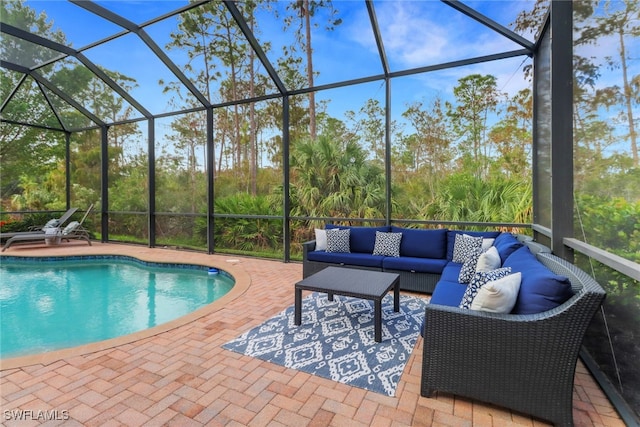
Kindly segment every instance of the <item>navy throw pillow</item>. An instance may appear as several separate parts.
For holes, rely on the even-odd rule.
[[[523,246],[512,253],[504,262],[503,267],[511,267],[512,272],[522,272],[522,280],[517,300],[512,313],[517,314],[532,314],[544,312],[559,306],[571,297],[573,293],[569,279],[554,273],[537,260],[528,247]]]
[[[495,240],[493,246],[495,246],[500,256],[502,263],[515,251],[524,245],[520,242],[517,239],[513,234],[506,232],[502,232]]]

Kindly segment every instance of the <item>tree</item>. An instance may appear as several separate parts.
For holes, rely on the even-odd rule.
[[[197,153],[198,149],[204,147],[206,129],[202,127],[206,120],[202,117],[203,113],[191,113],[180,117],[172,122],[171,126],[173,133],[168,135],[167,139],[173,142],[173,147],[178,150],[184,150],[186,159],[186,168],[189,178],[189,188],[191,204],[190,212],[193,213],[197,212],[197,194],[196,181],[199,169],[197,158]]]
[[[498,167],[500,172],[510,177],[519,177],[526,180],[531,176],[531,147],[532,137],[531,133],[533,113],[532,93],[530,89],[523,89],[510,99],[506,111],[506,117],[493,126],[489,133],[489,139],[497,148],[500,158],[492,163]]]
[[[292,216],[330,217],[381,218],[384,210],[384,175],[382,169],[366,161],[367,154],[355,141],[348,141],[343,144],[321,134],[316,141],[308,140],[293,146],[291,166],[292,180]]]
[[[60,132],[48,131],[22,126],[10,126],[3,123],[0,127],[0,172],[1,180],[0,194],[5,201],[10,195],[25,189],[20,184],[25,182],[22,177],[27,175],[40,178],[57,165],[55,160],[64,154],[64,134]],[[53,128],[61,128],[43,96],[40,88],[32,79],[26,79],[20,89],[2,112],[4,119],[36,123]],[[22,0],[0,3],[0,12],[3,22],[21,28],[26,28],[35,33],[59,43],[66,44],[66,39],[62,32],[54,30],[52,24],[44,12],[38,15]],[[4,37],[0,46],[0,57],[7,61],[19,64],[23,63],[38,64],[50,59],[50,51],[44,47],[12,37]],[[19,82],[19,75],[4,68],[0,68],[0,93],[5,101]],[[72,94],[83,88],[81,79]],[[53,71],[49,71],[46,77],[51,79]]]
[[[223,3],[214,1],[180,15],[179,30],[171,34],[172,41],[167,45],[167,49],[179,49],[187,52],[189,60],[184,67],[185,74],[195,74],[192,79],[200,90],[213,102],[215,98],[219,98],[224,102],[242,99],[251,99],[264,94],[273,86],[273,82],[256,72],[259,64],[256,55]],[[257,193],[258,162],[260,148],[258,138],[262,125],[268,125],[268,120],[260,120],[259,114],[254,103],[240,105],[236,104],[214,110],[214,140],[218,144],[217,167],[218,175],[224,167],[232,169],[238,179],[245,177],[250,181],[246,190],[253,194]],[[257,6],[268,7],[268,4],[251,1],[240,3],[240,8],[254,34],[260,34],[254,17]],[[165,86],[165,91],[172,90],[179,94],[182,89],[180,84],[174,82]],[[262,49],[267,52],[270,45],[264,44]],[[213,90],[213,82],[218,82],[217,90]],[[198,125],[205,129],[204,122]]]
[[[605,57],[607,64],[611,69],[620,68],[622,80],[622,88],[617,85],[606,87],[597,91],[596,96],[596,101],[607,108],[614,107],[620,107],[624,111],[623,115],[629,130],[628,134],[632,155],[634,168],[640,166],[638,150],[637,133],[635,129],[634,106],[640,104],[640,87],[636,84],[640,79],[640,75],[630,76],[626,38],[640,37],[640,4],[639,0],[611,1],[604,1],[604,13],[595,17],[595,27],[589,22],[585,27],[581,28],[580,36],[575,40],[576,45],[595,44],[602,38],[613,36],[617,39],[618,47],[618,56],[617,60],[610,56]],[[622,4],[622,8],[617,7]]]
[[[371,154],[373,159],[382,164],[384,163],[385,153],[385,114],[384,110],[377,99],[368,99],[363,107],[359,110],[360,118],[356,117],[355,113],[350,111],[345,114],[355,122],[353,134],[358,136],[365,143]]]
[[[491,75],[472,74],[458,80],[459,84],[453,90],[458,105],[447,104],[448,110],[447,114],[450,118],[455,132],[462,140],[459,147],[464,160],[469,157],[475,168],[475,177],[482,177],[487,173],[485,159],[489,153],[488,141],[486,137],[489,114],[496,110],[500,95],[496,86],[496,78]]]
[[[406,152],[411,153],[413,170],[425,175],[429,186],[430,194],[435,194],[440,179],[444,176],[452,157],[450,147],[451,140],[447,125],[447,118],[443,109],[441,99],[435,98],[428,111],[422,102],[416,102],[409,106],[402,115],[407,119],[416,131],[412,138],[406,138]]]
[[[341,24],[341,19],[335,17],[338,11],[333,8],[332,0],[298,0],[288,3],[287,8],[294,13],[285,19],[285,28],[291,27],[296,19],[300,19],[294,30],[298,44],[305,53],[306,59],[306,71],[307,87],[314,88],[313,51],[311,34],[312,24],[312,18],[316,17],[322,9],[328,11],[328,25],[325,27],[327,31],[331,31],[336,26]],[[312,140],[316,139],[317,135],[316,124],[316,110],[315,93],[311,90],[308,95],[309,101],[309,134]],[[293,46],[290,52],[296,52]]]

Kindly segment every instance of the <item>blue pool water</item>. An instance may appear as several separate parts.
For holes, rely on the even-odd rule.
[[[211,275],[208,267],[192,266],[181,264],[161,264],[140,262],[132,257],[74,257],[70,259],[61,257],[43,260],[16,261],[3,256],[0,266],[0,358],[14,357],[71,347],[121,336],[155,326],[177,318],[209,304],[227,293],[234,285],[234,278],[223,271]]]

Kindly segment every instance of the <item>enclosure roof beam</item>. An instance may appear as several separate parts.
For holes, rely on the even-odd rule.
[[[390,70],[380,31],[374,6],[372,0],[366,0],[366,4],[369,15],[370,20],[375,39],[385,76],[389,76]]]
[[[151,118],[151,113],[147,110],[132,97],[125,90],[85,56],[81,53],[67,46],[31,33],[5,23],[0,26],[0,31],[22,39],[74,57],[89,69],[106,84],[144,115]]]
[[[234,2],[230,0],[224,0],[225,5],[238,25],[256,54],[280,92],[283,95],[287,93],[287,89],[261,47],[250,28],[248,26],[244,18]]]
[[[3,22],[0,28],[0,32],[22,39],[31,43],[39,45],[55,51],[64,53],[68,55],[75,55],[76,51],[72,48],[40,36],[21,29],[9,24]]]
[[[30,128],[39,129],[49,131],[63,132],[67,132],[65,129],[42,125],[17,121],[16,120],[6,119],[2,118],[4,119],[0,119],[0,122],[4,123],[18,126],[22,126]]]
[[[49,94],[45,91],[45,87],[41,83],[36,80],[37,85],[45,100],[49,108],[53,113],[57,121],[61,128],[68,132],[68,130],[61,118],[61,117],[58,111],[55,107],[50,98]]]
[[[535,44],[505,27],[457,0],[440,0],[444,3],[448,5],[504,36],[527,49],[532,55],[534,52]]]
[[[71,98],[64,92],[57,88],[54,84],[44,77],[35,72],[29,73],[33,79],[41,85],[45,87],[63,100],[88,118],[95,123],[99,125],[106,125],[103,121],[83,106]]]
[[[179,68],[166,54],[146,32],[143,28],[128,20],[91,1],[85,0],[69,0],[74,4],[119,26],[122,27],[135,34],[147,45],[158,58],[198,100],[203,106],[208,107],[211,105],[209,101],[182,72]]]
[[[42,90],[42,86],[44,86],[87,117],[96,123],[102,124],[103,122],[81,105],[70,98],[44,77],[26,67],[3,60],[0,61],[0,66],[7,69],[18,72],[23,74],[22,78],[0,108],[0,112],[3,111],[28,76],[33,78]],[[49,99],[46,93],[42,91],[43,95],[60,124],[64,130],[65,126],[61,121],[59,115]]]
[[[0,60],[0,67],[23,74],[15,86],[4,101],[0,108],[0,113],[4,110],[11,100],[15,95],[25,80],[29,70],[25,67],[4,60]]]
[[[525,49],[522,49],[498,54],[489,55],[435,65],[422,67],[400,71],[390,72],[388,76],[382,74],[361,78],[344,81],[306,88],[289,91],[289,95],[298,95],[316,91],[320,91],[383,80],[388,77],[392,78],[412,75],[471,65],[481,63],[521,56],[526,56],[530,53]]]

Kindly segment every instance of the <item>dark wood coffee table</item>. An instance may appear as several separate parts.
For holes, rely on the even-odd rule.
[[[296,326],[301,324],[302,290],[327,293],[329,300],[333,301],[334,294],[365,299],[374,301],[374,319],[375,341],[382,342],[382,312],[381,307],[383,298],[393,287],[394,291],[394,311],[399,313],[399,274],[337,267],[328,267],[310,276],[295,284],[295,307],[294,322]]]

